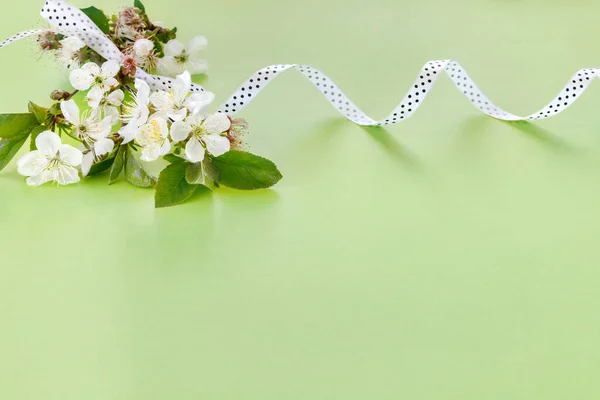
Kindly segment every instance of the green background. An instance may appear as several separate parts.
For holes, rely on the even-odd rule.
[[[108,188],[105,175],[71,187],[27,188],[14,163],[0,174],[0,398],[13,400],[294,399],[545,399],[590,398],[600,397],[600,319],[598,289],[600,274],[600,117],[600,88],[594,86],[572,109],[553,119],[533,124],[500,122],[478,113],[444,76],[413,119],[385,129],[363,129],[343,119],[301,75],[287,72],[241,114],[251,122],[250,150],[276,161],[285,177],[272,191],[240,192],[226,189],[198,196],[186,205],[155,211],[152,191],[135,188],[122,181]],[[386,115],[404,94],[421,66],[430,59],[456,58],[495,102],[513,113],[532,113],[552,98],[576,69],[600,65],[598,48],[600,2],[566,1],[231,0],[198,2],[145,0],[150,17],[178,27],[182,40],[204,33],[209,39],[210,77],[198,80],[217,94],[218,104],[255,70],[273,63],[303,63],[316,66],[334,79],[359,106],[376,119]],[[2,112],[24,112],[29,99],[46,106],[50,90],[69,87],[65,73],[23,41],[1,50]],[[0,37],[40,25],[40,0],[20,0],[4,12]],[[125,3],[99,0],[95,5],[111,12]]]

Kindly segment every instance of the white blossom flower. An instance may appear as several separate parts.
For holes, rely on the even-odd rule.
[[[73,70],[70,74],[70,82],[75,89],[82,90],[87,90],[94,87],[98,87],[105,92],[118,85],[118,81],[115,77],[119,72],[121,67],[117,61],[113,60],[106,61],[101,67],[92,62],[87,63],[80,68]]]
[[[171,138],[176,142],[185,140],[189,137],[185,149],[186,158],[190,161],[196,163],[202,161],[205,155],[205,150],[215,157],[223,154],[230,150],[230,140],[226,137],[221,135],[230,129],[230,119],[224,113],[217,113],[207,116],[198,113],[191,115],[183,121],[179,121],[174,123],[171,128]]]
[[[29,177],[26,180],[27,184],[33,186],[38,186],[50,181],[54,181],[61,185],[65,185],[78,182],[80,179],[76,167],[82,163],[82,153],[78,150],[70,145],[62,144],[60,137],[56,133],[49,131],[44,131],[38,135],[35,141],[37,149],[25,155],[18,160],[17,164],[19,174]]]
[[[148,39],[144,38],[136,40],[132,47],[133,55],[136,65],[143,68],[148,70],[153,69],[157,66],[158,59],[154,51],[154,43]]]
[[[175,76],[187,70],[192,74],[198,74],[205,73],[208,68],[208,63],[204,60],[197,58],[197,54],[207,46],[207,39],[203,36],[197,36],[190,41],[187,46],[175,39],[171,40],[165,45],[164,50],[165,56],[159,61],[158,68],[160,73],[170,76]]]
[[[152,161],[156,160],[161,156],[166,154],[170,151],[171,147],[169,139],[169,128],[166,118],[160,113],[156,113],[150,117],[149,121],[138,129],[135,136],[136,141],[142,148],[141,160],[146,161]]]
[[[107,117],[100,121],[96,114],[87,110],[80,117],[79,108],[73,100],[61,102],[61,110],[66,120],[70,122],[74,128],[73,134],[83,143],[84,147],[88,150],[83,157],[82,168],[82,175],[86,176],[93,163],[100,157],[109,153],[114,149],[114,141],[108,137],[111,133],[111,116]]]
[[[133,48],[135,55],[139,57],[145,57],[153,51],[154,47],[154,43],[148,39],[144,38],[135,41]]]
[[[132,101],[125,103],[124,108],[123,121],[125,124],[118,133],[123,139],[123,143],[128,143],[133,140],[139,128],[147,122],[149,115],[149,106],[150,86],[144,81],[136,78],[135,83],[135,87],[137,91],[133,96]]]
[[[166,113],[168,117],[174,121],[179,121],[183,119],[187,116],[187,110],[193,113],[197,113],[214,99],[214,94],[207,92],[197,92],[190,94],[191,88],[191,74],[186,70],[183,74],[179,75],[173,84],[171,91],[158,91],[153,93],[150,97],[150,101],[155,108],[160,111]]]
[[[103,92],[100,87],[96,86],[89,91],[86,99],[89,106],[93,109],[95,114],[100,118],[110,117],[111,125],[116,125],[119,121],[119,112],[118,107],[121,106],[124,99],[124,95],[123,91],[119,89],[112,92],[111,93]]]
[[[70,36],[72,37],[67,37],[60,41],[61,47],[57,52],[57,56],[60,62],[70,69],[79,67],[79,54],[81,49],[86,46],[85,43],[75,36]]]

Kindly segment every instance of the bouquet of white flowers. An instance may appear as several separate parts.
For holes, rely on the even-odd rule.
[[[271,161],[244,151],[242,137],[247,131],[247,121],[223,113],[209,111],[215,95],[192,83],[192,74],[206,73],[207,63],[197,55],[208,43],[203,36],[194,37],[187,45],[176,39],[176,28],[170,29],[150,20],[142,3],[136,0],[134,6],[125,8],[110,18],[94,6],[80,10],[62,1],[49,1],[45,3],[42,14],[55,29],[25,32],[2,43],[0,47],[24,36],[35,36],[42,51],[52,54],[68,71],[72,90],[57,89],[49,96],[53,102],[48,108],[29,103],[29,113],[0,115],[0,169],[4,168],[29,138],[31,151],[17,160],[18,172],[26,177],[27,184],[35,186],[50,182],[64,185],[79,182],[79,178],[106,172],[109,185],[119,178],[122,172],[128,181],[139,187],[155,187],[155,206],[162,207],[179,204],[189,199],[199,186],[217,187],[221,185],[239,189],[269,188],[281,179],[281,174]],[[156,177],[151,176],[139,161],[151,162],[162,158],[170,164]]]

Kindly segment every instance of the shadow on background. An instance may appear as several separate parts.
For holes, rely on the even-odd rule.
[[[309,178],[328,169],[328,165],[331,161],[331,156],[337,154],[338,144],[343,138],[344,132],[347,128],[346,121],[336,118],[331,118],[327,120],[316,124],[298,134],[298,139],[289,146],[287,146],[285,151],[280,156],[282,160],[280,167],[291,166],[286,173],[296,181],[300,176]],[[302,165],[302,168],[298,168],[297,165]]]
[[[567,154],[571,154],[580,150],[569,142],[549,131],[539,126],[527,121],[507,121],[499,120],[483,115],[478,115],[467,120],[461,127],[460,137],[462,142],[467,143],[471,147],[482,139],[487,131],[494,132],[494,127],[490,124],[494,124],[498,121],[518,131],[525,137],[530,139],[543,147],[559,153]]]
[[[246,209],[258,209],[266,207],[271,207],[280,200],[280,196],[276,189],[277,185],[275,185],[275,189],[272,188],[255,190],[239,190],[223,187],[218,188],[218,198],[221,204],[228,206],[240,207]]]
[[[204,186],[199,186],[188,201],[186,202],[193,203],[204,202],[204,203],[213,201],[213,192],[208,187]]]
[[[194,83],[201,85],[206,85],[209,79],[207,74],[198,74],[192,76],[193,80],[193,84]]]
[[[368,133],[371,138],[393,159],[403,165],[413,170],[423,170],[424,165],[416,154],[408,150],[384,128],[379,126],[360,126],[364,131]]]
[[[521,132],[533,140],[544,146],[556,151],[564,153],[571,153],[575,152],[579,149],[560,137],[545,129],[528,121],[500,121]]]

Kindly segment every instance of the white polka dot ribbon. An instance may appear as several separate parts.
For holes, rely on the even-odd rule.
[[[284,64],[268,66],[256,72],[225,101],[218,111],[231,114],[235,114],[248,105],[275,77],[288,70],[296,70],[307,78],[344,117],[359,125],[368,126],[386,125],[400,122],[411,116],[420,106],[440,75],[445,72],[464,96],[481,112],[498,119],[512,121],[545,119],[561,113],[577,100],[589,86],[593,79],[597,77],[600,69],[588,68],[577,71],[556,97],[542,109],[530,115],[522,117],[507,112],[497,106],[481,91],[459,63],[453,60],[435,60],[426,63],[407,93],[396,108],[385,118],[378,121],[369,117],[350,100],[333,81],[320,71],[313,67],[297,64]],[[121,61],[124,56],[109,38],[83,13],[77,8],[61,0],[47,0],[40,14],[53,26],[55,31],[66,36],[76,36],[92,49],[107,59]],[[139,69],[135,76],[145,81],[155,90],[169,90],[173,81],[171,78],[151,75]],[[38,30],[20,33],[0,43],[0,48],[13,42],[43,32]],[[203,91],[202,86],[193,84],[192,91]]]
[[[411,116],[423,102],[425,98],[442,72],[447,74],[462,94],[480,111],[495,118],[508,121],[515,121],[545,119],[561,113],[578,99],[598,74],[600,69],[594,68],[582,69],[576,72],[558,95],[542,109],[528,116],[518,116],[505,111],[493,103],[477,86],[464,69],[456,60],[436,60],[427,62],[421,70],[418,76],[398,106],[384,119],[377,121],[369,117],[352,102],[333,81],[320,71],[313,67],[296,64],[285,64],[268,66],[256,72],[226,100],[218,110],[225,113],[236,113],[249,104],[257,95],[261,91],[279,75],[288,70],[296,70],[306,77],[344,117],[359,125],[368,126],[388,125],[401,122]]]
[[[78,38],[89,47],[108,60],[115,60],[121,62],[124,56],[114,43],[105,35],[91,19],[76,7],[62,0],[49,0],[45,2],[40,15],[52,26],[52,30],[65,36],[73,36]],[[135,77],[146,81],[153,90],[169,90],[173,82],[173,79],[165,77],[147,74],[146,72],[138,68]],[[44,30],[32,30],[17,34],[0,43],[0,48],[24,38],[41,33]],[[200,85],[192,84],[191,91],[205,91]]]

